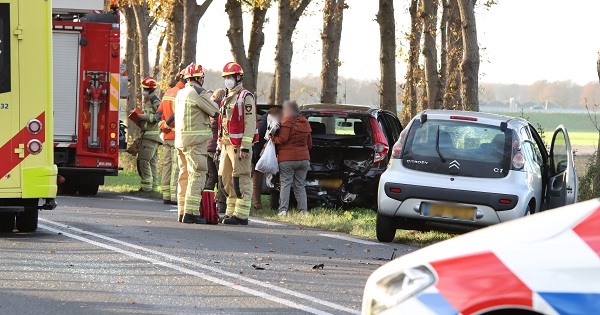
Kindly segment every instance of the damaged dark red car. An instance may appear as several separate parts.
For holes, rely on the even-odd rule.
[[[309,207],[337,207],[346,205],[376,208],[377,192],[380,175],[384,172],[387,166],[391,152],[390,147],[398,140],[402,127],[398,118],[394,113],[375,107],[352,105],[315,104],[301,106],[301,113],[309,120],[312,130],[313,146],[310,152],[311,160],[311,167],[307,176],[306,185]]]

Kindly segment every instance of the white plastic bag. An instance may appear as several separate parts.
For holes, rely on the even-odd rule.
[[[265,146],[264,150],[262,155],[256,164],[255,169],[260,172],[266,174],[277,174],[279,170],[279,166],[277,160],[275,145],[270,139]]]

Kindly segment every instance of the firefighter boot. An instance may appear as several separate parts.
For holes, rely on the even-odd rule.
[[[183,223],[192,224],[206,224],[206,220],[199,215],[197,215],[189,213],[185,213],[183,216],[182,221]]]

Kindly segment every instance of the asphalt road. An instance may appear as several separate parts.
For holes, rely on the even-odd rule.
[[[57,210],[40,212],[40,226],[35,234],[0,234],[0,314],[273,314],[359,314],[364,283],[372,271],[390,259],[394,249],[400,256],[414,249],[400,245],[385,245],[345,235],[315,229],[251,219],[247,227],[216,225],[189,225],[176,222],[177,213],[174,206],[164,206],[162,202],[101,192],[97,197],[59,197]],[[314,270],[313,266],[321,264],[322,268]]]

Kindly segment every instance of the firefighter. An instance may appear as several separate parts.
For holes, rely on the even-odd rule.
[[[179,171],[177,157],[177,151],[174,145],[174,141],[175,133],[172,129],[166,122],[173,114],[174,110],[174,103],[177,92],[185,86],[185,80],[183,76],[184,69],[177,76],[178,81],[175,86],[165,92],[163,98],[156,115],[156,118],[159,122],[159,127],[161,132],[161,136],[163,140],[162,184],[163,203],[177,205],[177,181]]]
[[[192,63],[185,69],[184,77],[187,81],[185,87],[178,92],[175,101],[175,129],[175,146],[178,150],[179,166],[178,208],[180,222],[202,224],[207,222],[200,215],[199,210],[201,202],[201,195],[205,185],[207,169],[207,141],[213,137],[210,127],[210,118],[218,113],[218,107],[208,96],[202,86],[204,82],[204,73],[201,65]]]
[[[157,121],[155,116],[161,101],[158,96],[157,81],[151,77],[147,77],[141,81],[142,92],[144,101],[144,114],[138,115],[140,122],[140,126],[142,133],[142,140],[137,157],[137,162],[138,172],[141,178],[141,184],[140,191],[150,191],[155,190],[158,186],[158,176],[157,172],[158,154],[158,148],[162,141],[160,137]]]
[[[254,96],[247,90],[243,88],[242,82],[244,71],[238,63],[230,62],[225,65],[222,74],[227,91],[227,95],[220,110],[220,122],[219,131],[221,155],[219,169],[225,191],[228,196],[227,201],[226,215],[223,220],[223,224],[240,225],[247,225],[252,201],[252,184],[251,177],[252,167],[251,160],[253,143],[257,142],[258,138],[256,116],[256,109]]]

